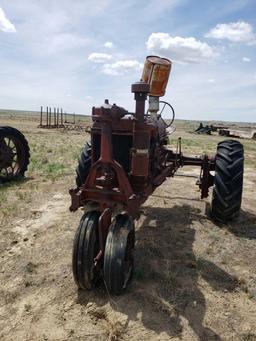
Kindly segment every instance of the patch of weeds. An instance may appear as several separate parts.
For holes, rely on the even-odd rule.
[[[75,334],[74,328],[73,330],[72,328],[69,332],[68,336],[71,337]]]
[[[62,164],[54,163],[50,163],[49,165],[48,163],[47,172],[51,174],[53,173],[57,173],[62,172],[65,168],[66,167]]]
[[[31,263],[33,262],[28,262],[26,266],[26,271],[29,273],[34,273],[37,267],[37,264]]]
[[[40,170],[42,168],[41,157],[40,159],[33,157],[31,157],[30,162],[29,168],[30,172],[35,172],[33,171]]]
[[[225,264],[229,264],[230,260],[230,256],[226,251],[224,254],[223,252],[221,259],[221,263],[225,265]]]
[[[43,157],[41,161],[41,162],[43,165],[49,163],[48,158],[47,157]]]
[[[13,202],[15,203],[9,204],[9,202],[7,207],[1,207],[1,212],[0,210],[1,216],[6,217],[11,217],[11,216],[19,214],[20,212],[18,208],[18,207],[17,203]]]
[[[104,319],[108,319],[107,318],[106,310],[103,308],[95,308],[97,309],[89,310],[88,313],[89,314],[91,318],[98,320]]]
[[[256,278],[250,278],[247,285],[248,291],[248,296],[250,299],[254,299],[255,298],[256,300]]]
[[[240,276],[236,276],[235,274],[234,279],[234,280],[245,293],[248,293],[248,287],[246,279]]]
[[[218,235],[216,231],[212,230],[210,230],[209,233],[210,238],[214,240],[215,241],[219,241],[220,240],[220,236]]]
[[[23,200],[24,200],[25,196],[24,192],[23,192],[19,190],[16,192],[16,194],[18,198],[18,199]]]
[[[121,322],[117,321],[118,322],[113,323],[109,321],[108,326],[109,326],[108,331],[108,340],[114,341],[116,340],[120,340],[122,335],[125,331],[125,326],[122,325]]]
[[[32,306],[30,305],[32,304],[25,304],[24,308],[26,312],[29,312],[30,311]]]
[[[17,197],[19,200],[27,203],[31,202],[31,195],[32,193],[27,191],[19,190],[16,193]]]
[[[25,287],[28,287],[33,286],[33,282],[30,280],[26,280],[25,283]]]
[[[165,275],[166,281],[168,285],[168,286],[172,287],[176,287],[177,285],[177,273],[178,272],[174,271],[169,270]]]
[[[39,187],[37,183],[28,183],[27,185],[29,189],[29,190],[33,191],[37,191]]]
[[[5,192],[0,192],[0,203],[6,202],[7,198],[7,196]]]
[[[64,165],[59,163],[49,163],[46,168],[46,171],[49,177],[53,180],[55,180],[57,177],[65,175],[65,171],[66,169]]]

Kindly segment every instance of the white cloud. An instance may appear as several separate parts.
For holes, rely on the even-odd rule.
[[[104,53],[100,53],[94,52],[95,53],[91,53],[88,57],[88,60],[91,61],[95,63],[103,63],[107,61],[112,59],[112,56],[109,54]]]
[[[166,33],[160,33],[153,33],[150,35],[146,44],[148,50],[163,55],[179,62],[196,63],[209,60],[213,58],[219,54],[214,49],[206,43],[195,39],[194,37],[178,37],[180,36],[173,37]]]
[[[243,57],[243,61],[246,62],[250,62],[251,60],[251,59],[247,57]]]
[[[237,42],[254,43],[256,40],[256,35],[253,31],[253,28],[249,23],[241,21],[237,21],[239,22],[224,24],[218,24],[205,35],[206,37],[218,39],[226,39],[233,42]]]
[[[109,41],[107,41],[104,43],[104,47],[109,48],[110,48],[110,49],[114,47],[114,46],[113,42]]]
[[[117,76],[119,75],[123,75],[134,71],[138,71],[142,69],[143,66],[144,65],[135,60],[121,60],[113,63],[104,64],[102,68],[102,71],[104,74]]]
[[[215,83],[215,79],[211,78],[207,80],[209,81],[207,82],[211,83]]]
[[[6,16],[2,8],[0,6],[0,30],[2,30],[4,32],[12,33],[16,32],[16,28],[15,27],[11,22]]]

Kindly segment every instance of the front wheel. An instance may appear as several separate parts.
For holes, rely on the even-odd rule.
[[[98,224],[100,214],[96,211],[92,211],[84,214],[80,221],[74,240],[73,249],[73,256],[72,260],[73,270],[73,275],[76,283],[79,288],[84,289],[92,289],[99,280],[100,278],[100,270],[98,266],[94,264],[94,259],[99,251]]]
[[[133,267],[134,265],[133,256],[135,237],[134,224],[132,218],[125,214],[119,214],[114,220],[111,224],[109,230],[107,238],[105,251],[104,258],[104,277],[107,288],[111,293],[116,294],[120,294],[126,289],[127,285],[131,278],[133,273]]]
[[[232,220],[238,216],[240,211],[242,199],[243,183],[244,159],[244,153],[243,146],[239,141],[233,140],[226,140],[219,143],[217,149],[214,182],[211,209],[212,217],[219,222],[226,223]]]

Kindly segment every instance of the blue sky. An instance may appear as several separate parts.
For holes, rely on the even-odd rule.
[[[38,110],[40,105],[61,106],[65,111],[90,114],[92,105],[100,105],[106,98],[130,110],[134,109],[133,95],[129,92],[131,83],[140,79],[144,58],[149,54],[155,54],[169,58],[173,61],[172,71],[165,97],[175,107],[177,118],[208,120],[256,121],[256,0],[250,0],[139,0],[135,1],[101,0],[90,1],[86,0],[44,0],[40,1],[24,0],[0,0],[0,108]]]

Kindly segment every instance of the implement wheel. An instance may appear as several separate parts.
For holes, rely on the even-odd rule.
[[[133,254],[134,250],[135,237],[134,224],[132,219],[128,215],[122,214],[118,214],[110,226],[107,238],[104,257],[104,277],[107,288],[111,293],[115,294],[119,294],[123,292],[127,286],[127,285],[133,274],[134,258]]]
[[[23,134],[18,130],[12,127],[6,126],[4,127],[0,127],[0,181],[5,182],[5,181],[14,180],[24,175],[25,172],[29,163],[29,158],[30,156],[28,143]]]
[[[243,182],[244,156],[243,145],[239,142],[235,140],[226,140],[219,143],[217,148],[215,172],[213,192],[211,208],[211,212],[214,219],[220,222],[225,223],[232,220],[238,216],[241,206],[242,198]]]
[[[73,264],[73,275],[76,283],[79,288],[84,289],[92,289],[98,281],[100,277],[100,271],[99,267],[94,265],[94,259],[99,251],[98,226],[98,222],[100,214],[96,211],[92,211],[84,214],[80,221],[74,240],[73,249],[72,266]]]

